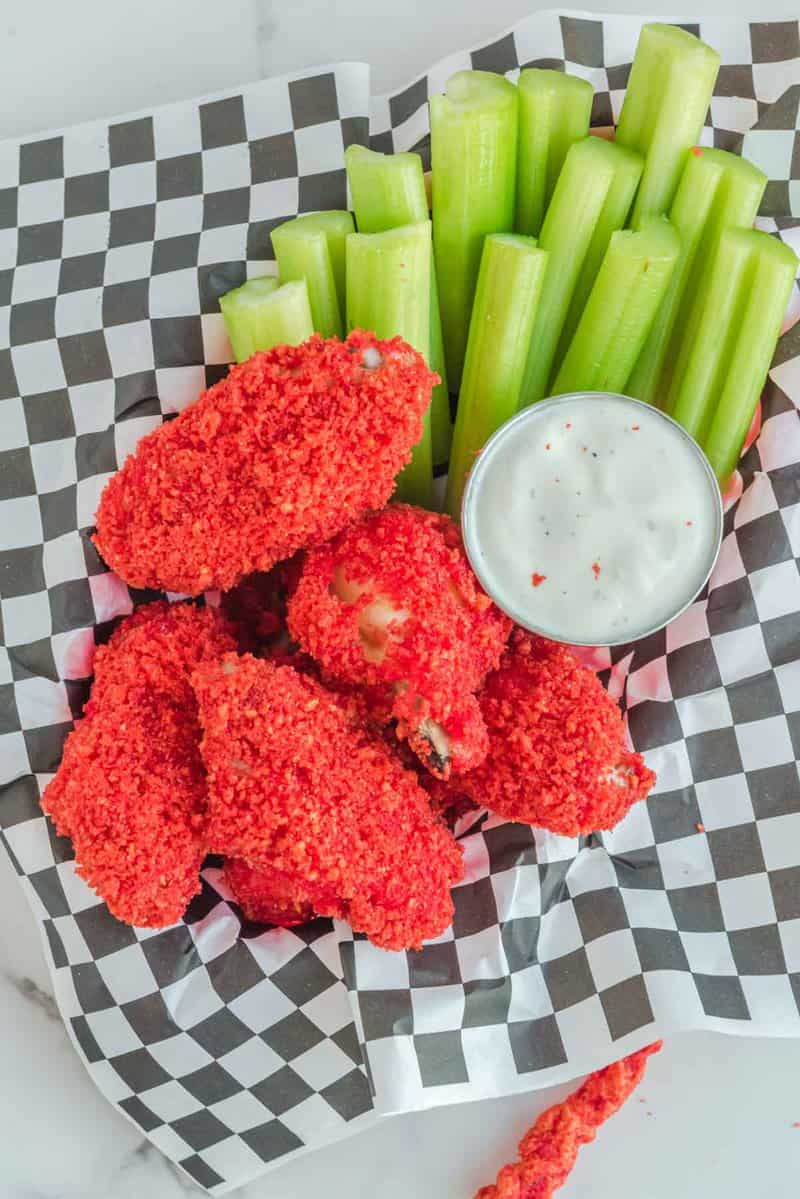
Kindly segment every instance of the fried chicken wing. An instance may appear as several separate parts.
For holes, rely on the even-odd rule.
[[[368,516],[325,545],[309,552],[287,609],[290,634],[319,663],[326,679],[384,693],[384,708],[397,723],[397,729],[434,773],[446,777],[452,769],[466,770],[479,763],[489,748],[485,728],[474,694],[488,671],[496,666],[512,625],[479,586],[465,555],[457,526],[447,517],[402,504],[395,504]]]
[[[315,679],[265,660],[231,654],[217,664],[204,664],[193,676],[203,730],[202,749],[209,789],[208,841],[210,849],[244,859],[250,866],[269,868],[300,888],[299,894],[318,913],[348,920],[355,931],[365,932],[376,945],[389,949],[414,948],[445,930],[453,916],[450,888],[462,875],[461,851],[447,829],[438,821],[413,774],[405,771],[383,742],[354,725],[346,711]]]
[[[626,749],[621,711],[592,671],[582,665],[569,648],[516,629],[497,670],[488,676],[478,699],[488,731],[489,753],[482,765],[458,778],[459,785],[476,802],[509,819],[534,824],[566,837],[614,827],[634,803],[646,796],[656,779],[639,754]]]
[[[429,371],[420,355],[400,339],[377,341],[373,335],[356,331],[344,342],[315,336],[301,346],[280,346],[238,365],[175,419],[148,434],[103,491],[97,513],[96,545],[108,565],[128,584],[194,595],[214,587],[227,590],[252,571],[265,571],[301,548],[325,541],[369,509],[381,506],[390,498],[395,479],[421,435],[423,418],[437,377]]]
[[[226,619],[213,609],[159,602],[139,608],[95,654],[95,677],[85,714],[67,740],[59,770],[43,794],[42,807],[51,815],[59,832],[72,838],[79,872],[119,919],[138,926],[162,927],[177,921],[200,886],[199,870],[204,854],[205,777],[199,751],[199,725],[190,676],[195,667],[233,649],[236,643]]]

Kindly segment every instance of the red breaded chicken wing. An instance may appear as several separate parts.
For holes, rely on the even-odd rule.
[[[226,590],[252,571],[264,571],[302,548],[328,539],[368,509],[384,505],[422,432],[422,423],[436,376],[429,371],[420,355],[400,339],[377,341],[373,335],[356,331],[344,342],[314,336],[302,346],[280,346],[240,364],[175,419],[148,434],[103,491],[97,514],[96,546],[109,566],[129,584],[195,595],[212,587]]]
[[[267,866],[253,867],[241,858],[226,859],[224,867],[225,879],[248,920],[259,923],[290,927],[312,920],[315,914],[313,906],[304,887],[297,881]]]
[[[202,751],[207,771],[209,803],[208,848],[240,857],[253,866],[265,865],[298,886],[317,914],[347,919],[356,931],[365,932],[375,944],[388,949],[413,948],[444,931],[453,917],[450,888],[462,875],[461,851],[446,828],[437,820],[414,776],[402,768],[383,742],[355,726],[346,712],[316,680],[265,660],[228,654],[219,664],[205,664],[193,676],[203,730]]]
[[[400,503],[366,517],[327,544],[309,552],[288,607],[289,632],[320,665],[326,679],[384,691],[388,714],[398,722],[398,735],[405,737],[430,769],[446,778],[451,768],[465,770],[479,764],[488,750],[487,736],[474,693],[498,662],[512,625],[482,590],[467,561],[457,527],[449,518]]]
[[[488,676],[478,700],[489,733],[489,753],[483,764],[456,781],[474,801],[511,820],[526,822],[569,837],[613,827],[634,803],[646,796],[656,779],[639,754],[626,749],[621,711],[592,671],[582,665],[570,649],[515,628],[499,668]]]
[[[95,679],[84,715],[66,741],[61,766],[42,796],[42,808],[51,815],[60,834],[72,837],[79,872],[119,919],[138,926],[163,927],[180,920],[191,897],[199,890],[199,869],[205,852],[203,834],[206,788],[200,752],[196,704],[189,677],[201,662],[213,660],[236,646],[228,621],[213,609],[160,602],[139,608],[95,655]]]

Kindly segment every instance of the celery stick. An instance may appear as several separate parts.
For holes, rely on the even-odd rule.
[[[574,291],[579,282],[589,250],[601,221],[621,163],[628,167],[628,153],[602,139],[590,136],[574,144],[568,152],[542,227],[538,245],[549,252],[548,265],[530,344],[520,403],[525,406],[546,396],[558,342]]]
[[[459,387],[475,288],[485,234],[512,231],[514,218],[518,128],[518,95],[516,87],[501,76],[483,71],[459,71],[448,80],[445,94],[430,98],[434,239],[445,354],[451,387]]]
[[[588,135],[594,91],[589,81],[554,70],[530,68],[522,71],[518,80],[519,102],[519,144],[515,228],[519,233],[538,235],[546,207],[549,203],[567,152],[572,144]]]
[[[704,267],[713,257],[721,232],[730,227],[752,225],[758,210],[766,183],[766,176],[755,166],[736,155],[717,149],[695,147],[688,155],[677,193],[670,210],[670,220],[681,237],[681,251],[665,297],[627,387],[628,394],[660,407],[669,389],[672,370],[686,329],[691,323],[690,316]]]
[[[721,234],[704,291],[702,308],[682,347],[672,391],[672,414],[703,446],[719,480],[724,483],[734,469],[767,375],[799,261],[792,248],[763,232],[734,228]]]
[[[678,186],[687,151],[697,142],[707,113],[719,68],[720,56],[710,47],[689,33],[675,26],[653,23],[642,27],[617,128],[617,141],[641,153],[646,159],[643,175],[630,223],[636,229],[645,216],[668,212]]]
[[[359,232],[372,233],[429,220],[421,157],[415,153],[400,153],[388,155],[353,144],[345,150],[345,163],[355,217]]]
[[[429,220],[429,210],[421,158],[416,153],[383,154],[354,144],[345,150],[345,162],[358,231],[362,233],[373,233]],[[429,349],[430,355],[429,365],[440,377],[441,381],[434,389],[431,402],[431,428],[434,463],[447,462],[452,432],[435,265],[432,260]]]
[[[274,292],[278,287],[278,277],[265,276],[255,278],[220,297],[220,308],[224,317],[226,328],[236,361],[243,362],[256,351],[255,338],[255,322],[263,299]]]
[[[271,236],[282,282],[306,279],[315,329],[325,337],[336,336],[341,337],[343,333],[343,311],[340,305],[340,296],[344,291],[344,245],[346,236],[355,229],[349,213],[331,212],[309,214],[287,221],[273,230]]]
[[[535,239],[512,234],[493,234],[485,239],[471,319],[447,485],[447,507],[454,519],[459,519],[464,485],[477,453],[496,429],[517,411],[529,341],[546,271],[547,253],[537,248]]]
[[[664,217],[652,217],[643,221],[640,232],[618,230],[612,234],[609,246],[572,342],[560,369],[553,390],[554,395],[575,391],[603,391],[622,392],[662,300],[679,254],[680,240],[675,230]]]
[[[624,226],[630,211],[642,173],[643,161],[640,155],[608,142],[608,150],[614,159],[614,174],[584,259],[568,309],[556,355],[556,365],[560,362],[567,351],[580,319],[608,247],[612,234]]]
[[[301,280],[279,286],[276,278],[256,278],[222,296],[219,303],[237,363],[243,361],[257,351],[267,350],[279,345],[297,345],[309,338],[314,332],[306,284]]]
[[[431,229],[429,220],[373,234],[357,233],[348,237],[346,249],[347,271],[347,329],[361,328],[373,331],[381,340],[400,335],[427,359],[429,355],[430,308]],[[424,506],[431,503],[432,465],[430,419],[427,415],[422,439],[414,449],[411,462],[402,473],[398,482],[398,493],[405,500]]]

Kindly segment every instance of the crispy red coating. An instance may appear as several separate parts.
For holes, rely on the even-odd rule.
[[[307,890],[298,882],[266,865],[259,867],[252,866],[241,858],[226,859],[224,870],[225,879],[248,920],[259,923],[290,927],[307,922],[314,918],[315,912]]]
[[[206,788],[199,748],[200,733],[190,675],[196,666],[231,650],[236,644],[227,620],[213,609],[158,602],[140,608],[119,626],[106,646],[99,648],[95,657],[95,678],[85,712],[66,742],[61,766],[42,796],[42,806],[53,818],[60,833],[72,837],[79,873],[103,899],[115,917],[138,926],[162,927],[176,922],[199,887],[199,870],[204,854],[203,828]]]
[[[369,515],[328,543],[309,552],[287,609],[290,634],[320,663],[325,678],[386,690],[400,735],[410,737],[418,753],[445,776],[450,766],[466,771],[484,758],[488,746],[480,712],[472,696],[489,670],[497,665],[512,624],[483,591],[469,565],[457,527],[448,517],[403,504],[395,504]],[[432,720],[448,734],[450,763],[442,765],[425,734],[426,723]]]
[[[104,490],[97,513],[96,545],[108,565],[129,584],[195,595],[212,587],[226,590],[252,571],[264,571],[301,548],[327,540],[366,510],[385,504],[422,431],[422,422],[436,376],[429,371],[420,355],[400,339],[379,342],[372,334],[356,331],[344,342],[314,336],[301,347],[281,346],[241,363],[176,418],[146,436]]]
[[[613,827],[636,801],[643,799],[655,783],[655,775],[646,767],[641,756],[626,749],[621,711],[592,671],[582,665],[570,649],[516,629],[498,669],[488,676],[479,698],[489,735],[489,753],[484,763],[458,780],[466,792],[478,803],[511,820],[526,822],[569,837]]]
[[[657,1042],[605,1068],[591,1074],[581,1087],[564,1101],[544,1111],[519,1144],[520,1161],[502,1167],[495,1184],[481,1188],[474,1199],[549,1199],[565,1183],[575,1164],[580,1148],[595,1139],[598,1128],[626,1102],[643,1077],[649,1056],[661,1049],[663,1043]]]
[[[349,716],[316,680],[286,667],[248,656],[227,655],[219,664],[205,664],[193,676],[203,730],[202,751],[207,770],[209,800],[208,847],[269,867],[313,890],[312,903],[317,913],[346,919],[379,946],[392,949],[413,948],[444,931],[453,917],[450,888],[462,875],[461,851],[446,828],[437,820],[414,776],[403,769],[382,741],[354,726]]]

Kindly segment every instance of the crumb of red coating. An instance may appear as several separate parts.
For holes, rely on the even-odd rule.
[[[549,1199],[566,1181],[574,1166],[581,1147],[593,1141],[599,1127],[622,1107],[642,1080],[649,1057],[661,1049],[663,1043],[657,1042],[623,1059],[591,1074],[579,1089],[562,1102],[547,1109],[525,1135],[519,1145],[520,1160],[501,1168],[495,1184],[481,1188],[474,1199]]]
[[[420,355],[399,338],[380,342],[372,334],[356,331],[344,342],[315,336],[301,346],[279,346],[236,366],[175,419],[148,434],[105,487],[97,511],[95,544],[108,565],[129,584],[194,595],[214,587],[227,590],[252,571],[265,571],[303,547],[324,542],[366,510],[384,505],[420,434],[434,379]],[[362,356],[368,348],[377,348],[382,360],[378,369],[365,369]]]
[[[103,899],[115,917],[141,927],[167,927],[181,918],[191,897],[200,890],[199,869],[205,852],[203,830],[206,790],[199,745],[196,705],[189,680],[193,668],[234,648],[236,641],[224,616],[209,608],[159,602],[138,608],[95,654],[95,678],[84,715],[67,739],[58,772],[43,794],[42,807],[51,815],[59,832],[73,838],[78,872]]]
[[[207,833],[209,848],[269,867],[313,888],[313,905],[318,914],[346,917],[356,931],[365,932],[375,944],[388,949],[415,948],[448,928],[453,910],[450,888],[464,871],[460,851],[449,832],[436,819],[416,778],[402,767],[383,742],[353,724],[349,716],[317,680],[250,655],[228,655],[219,663],[203,665],[193,676],[203,730],[201,748],[207,771],[209,806]]]
[[[626,749],[621,711],[592,671],[582,665],[570,649],[516,629],[497,671],[489,675],[478,698],[489,735],[489,753],[484,763],[458,780],[474,800],[508,819],[526,822],[571,837],[614,826],[634,803],[646,797],[656,779],[639,754]]]
[[[224,865],[224,877],[246,918],[255,923],[289,927],[308,922],[314,918],[315,912],[307,891],[302,885],[288,876],[274,870],[267,864],[260,866],[252,866],[242,859],[228,858]]]
[[[290,634],[320,663],[325,678],[394,689],[393,714],[402,724],[401,735],[415,732],[422,720],[435,720],[455,742],[459,723],[474,736],[461,755],[464,769],[477,762],[481,744],[478,723],[465,700],[498,663],[512,624],[485,594],[469,565],[457,526],[448,517],[403,504],[392,504],[382,511],[368,515],[327,544],[309,552],[287,609]],[[369,624],[371,605],[376,601],[403,614],[402,618],[373,626]],[[338,580],[361,593],[352,603],[339,598],[333,584]]]

